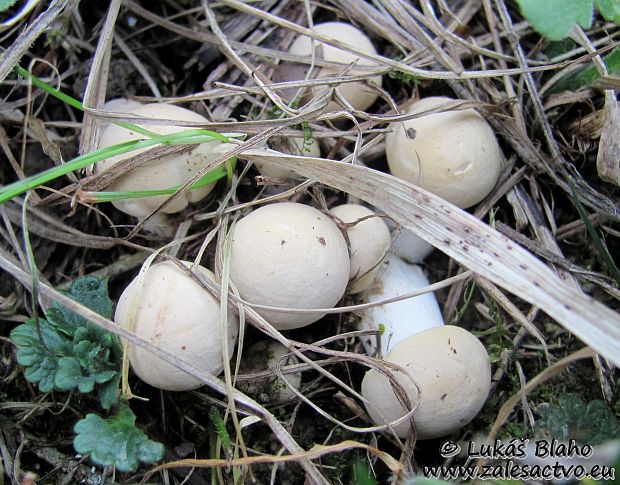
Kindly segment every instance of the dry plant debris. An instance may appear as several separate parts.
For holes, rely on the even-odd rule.
[[[583,408],[582,436],[596,436],[597,444],[618,438],[620,341],[619,201],[620,171],[618,77],[618,6],[612,1],[570,0],[585,7],[553,26],[530,18],[533,2],[501,0],[377,1],[350,0],[164,1],[112,0],[108,2],[20,0],[0,3],[0,233],[0,371],[0,483],[384,483],[410,480],[427,465],[465,462],[461,455],[443,459],[436,441],[417,441],[415,431],[401,439],[384,426],[373,426],[359,388],[368,368],[391,377],[396,394],[408,401],[393,375],[397,367],[365,354],[361,338],[377,338],[376,332],[359,330],[360,296],[348,292],[333,309],[292,309],[299,319],[325,314],[316,324],[281,332],[260,316],[278,311],[247,304],[230,280],[234,225],[255,208],[282,201],[310,204],[324,213],[341,204],[365,203],[402,230],[410,230],[437,248],[422,264],[443,310],[444,320],[475,333],[487,350],[493,367],[491,392],[479,416],[449,437],[462,446],[496,439],[550,438],[558,419],[574,420]],[[166,260],[221,301],[223,323],[231,310],[240,318],[239,338],[221,377],[212,375],[110,320],[110,314],[66,296],[71,282],[84,274],[106,279],[114,302],[137,273]],[[384,141],[396,124],[421,116],[409,109],[415,99],[442,96],[449,100],[434,111],[476,109],[493,127],[505,159],[498,181],[483,201],[466,211],[388,172]],[[67,382],[62,393],[49,376],[43,389],[25,378],[12,330],[27,328],[32,342],[53,327],[71,333],[51,317],[60,307],[69,320],[93,322],[97,335],[116,335],[188,373],[203,387],[178,393],[154,389],[123,368]],[[221,142],[200,170],[183,184],[163,193],[139,222],[104,202],[114,181],[152,159],[187,153],[206,131],[218,132]],[[131,123],[144,138],[133,153],[102,174],[89,162],[108,123]],[[172,121],[110,111],[103,103],[121,97],[140,103],[165,103],[190,109],[201,116],[176,123],[189,134],[153,136]],[[87,434],[132,421],[137,415],[135,432],[118,432],[128,449],[143,447],[140,466],[134,455],[93,468],[89,457],[75,454],[73,426],[80,420],[78,448],[104,457],[110,450]],[[160,213],[217,167],[217,185],[206,197],[169,216],[167,233],[149,231]],[[289,351],[272,370],[247,370],[241,363],[242,350],[267,337]],[[286,398],[273,401],[243,394],[244,382],[272,377],[302,374],[301,386],[287,389]],[[311,27],[333,21],[347,22],[365,31],[377,52],[347,44]],[[99,397],[86,392],[113,375],[123,401],[115,420],[103,421]],[[338,87],[347,84],[379,98],[365,110],[356,109]],[[320,56],[324,46],[338,47],[361,60],[353,65],[339,64]],[[313,39],[318,55],[303,57],[289,48],[304,33]],[[50,169],[52,175],[6,196],[8,189]],[[215,270],[215,282],[180,261],[195,261]],[[76,159],[81,169],[54,176]],[[296,145],[296,155],[285,154],[288,138]],[[306,151],[316,140],[323,158]]]

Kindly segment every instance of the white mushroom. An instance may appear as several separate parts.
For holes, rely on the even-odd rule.
[[[263,340],[253,344],[243,352],[240,371],[244,373],[255,373],[270,370],[274,373],[273,377],[239,381],[238,387],[244,392],[253,396],[260,402],[278,403],[296,398],[295,393],[290,389],[289,385],[296,389],[300,389],[301,381],[301,372],[294,372],[283,374],[283,379],[275,374],[275,368],[297,363],[298,359],[290,353],[288,349],[278,342],[271,340]]]
[[[203,371],[218,375],[224,368],[219,301],[198,283],[172,262],[168,261],[152,265],[142,276],[136,277],[124,291],[119,300],[115,314],[116,323],[132,330],[150,342],[174,354]],[[139,347],[129,345],[129,361],[136,375],[149,384],[162,389],[178,391],[193,389],[202,385],[201,381]],[[236,340],[238,328],[237,318],[231,309],[228,313],[228,339],[226,343],[231,354]],[[213,273],[201,266],[183,262],[186,266],[214,281]]]
[[[350,255],[350,277],[351,283],[348,289],[350,293],[357,293],[362,291],[370,285],[379,267],[382,260],[386,256],[391,244],[390,232],[385,222],[371,210],[363,206],[355,204],[344,204],[331,209],[330,213],[345,223],[356,223],[346,229],[349,241]]]
[[[319,145],[315,138],[306,139],[302,137],[293,137],[285,139],[279,138],[273,141],[274,148],[278,149],[284,153],[288,153],[294,155],[298,155],[315,158],[320,157],[321,154]],[[299,176],[294,170],[280,167],[272,164],[262,162],[254,162],[261,175],[276,178],[298,178]]]
[[[313,31],[344,43],[365,53],[376,55],[377,51],[369,38],[361,31],[350,24],[341,22],[326,22],[313,25]],[[353,65],[350,69],[346,71],[346,75],[361,75],[367,72],[362,66],[376,66],[374,62],[338,48],[319,41],[314,41],[315,53],[317,58],[346,65]],[[341,83],[336,90],[357,110],[364,110],[370,107],[378,97],[377,92],[362,82]],[[299,36],[291,46],[288,52],[301,56],[309,56],[312,52],[312,42],[309,36]],[[318,69],[313,78],[333,77],[342,73],[347,67],[343,66],[342,68],[331,68],[325,67]],[[335,111],[341,109],[338,104],[332,101],[327,107],[327,111]],[[381,75],[376,75],[369,79],[379,86],[383,85]]]
[[[429,439],[447,435],[463,427],[475,417],[486,401],[491,385],[491,369],[487,352],[479,340],[465,329],[453,326],[444,326],[429,329],[412,336],[398,344],[384,360],[403,367],[419,388],[402,372],[394,372],[396,379],[404,388],[412,406],[417,406],[413,414],[418,439]],[[367,407],[368,413],[376,424],[380,425],[397,420],[406,414],[406,409],[398,400],[386,376],[371,368],[365,375],[362,382],[362,394],[370,403]],[[406,421],[393,427],[399,437],[406,438],[411,424]]]
[[[139,191],[161,189],[166,189],[183,184],[203,168],[207,162],[217,157],[213,151],[220,141],[200,143],[189,151],[152,160],[116,179],[107,190],[114,191]],[[208,121],[200,115],[189,110],[176,106],[164,104],[147,104],[134,109],[131,114],[148,118],[201,123]],[[120,210],[135,217],[144,217],[154,210],[169,197],[167,196],[153,196],[140,198],[131,198],[113,202],[114,206]],[[98,148],[103,148],[113,145],[145,137],[115,124],[109,124],[102,131]],[[181,211],[190,203],[199,201],[211,192],[215,184],[209,184],[182,194],[161,211],[168,214]],[[143,149],[112,157],[96,164],[96,171],[100,172],[111,167],[121,161],[147,150]],[[143,125],[137,124],[160,135],[183,131],[190,128],[173,125]]]
[[[473,206],[485,198],[490,192],[498,180],[502,168],[503,160],[501,151],[493,130],[483,117],[473,109],[450,111],[426,115],[400,123],[392,124],[393,131],[386,136],[386,154],[389,167],[392,174],[419,186],[462,208]],[[419,113],[433,109],[453,100],[442,97],[431,97],[421,99],[412,105],[408,112],[412,114]]]
[[[376,306],[363,310],[359,324],[359,328],[363,330],[380,330],[380,355],[386,355],[398,344],[412,335],[434,327],[442,326],[444,321],[435,296],[433,292],[391,303]],[[429,282],[420,266],[412,265],[406,263],[395,256],[391,256],[371,286],[362,294],[364,303],[371,303],[403,295],[428,286]],[[361,339],[367,354],[374,355],[377,351],[375,337],[365,337]]]
[[[302,204],[283,202],[261,207],[237,222],[234,231],[230,262],[230,275],[242,298],[250,303],[279,307],[303,309],[332,308],[344,294],[349,277],[349,258],[346,242],[339,229],[329,217],[316,209]],[[313,313],[291,313],[257,308],[258,313],[280,330],[299,328],[319,320],[324,315]]]
[[[114,98],[105,102],[103,106],[103,110],[112,112],[121,113],[130,113],[139,107],[144,106],[139,102],[131,99],[125,98]]]
[[[409,263],[415,264],[422,261],[434,251],[434,246],[424,240],[408,229],[401,227],[400,231],[395,236],[392,247],[393,253],[397,256]],[[397,225],[389,219],[385,221],[395,235]]]

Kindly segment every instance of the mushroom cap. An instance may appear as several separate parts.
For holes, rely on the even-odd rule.
[[[366,217],[371,217],[346,228],[349,241],[350,255],[350,278],[352,282],[349,287],[349,293],[357,293],[362,291],[370,285],[378,270],[382,259],[386,256],[391,244],[390,232],[383,218],[379,217],[370,209],[357,204],[344,204],[331,209],[330,213],[345,223],[352,223]]]
[[[199,369],[217,376],[224,369],[220,316],[220,302],[206,290],[173,263],[167,261],[153,265],[143,274],[143,283],[140,285],[140,275],[134,279],[121,295],[115,313],[115,323],[132,330],[153,344],[176,355]],[[152,386],[167,390],[178,391],[193,389],[204,385],[200,380],[186,373],[140,347],[129,345],[129,360],[132,368],[138,377]],[[228,313],[228,346],[232,354],[238,330],[238,319],[231,309]],[[183,262],[188,267],[214,281],[214,273],[201,266]]]
[[[302,137],[292,137],[288,138],[278,137],[273,143],[276,148],[283,152],[301,156],[317,158],[321,156],[320,148],[318,143],[314,137],[306,140]],[[273,164],[261,162],[254,162],[261,175],[269,177],[280,178],[295,178],[300,176],[294,170],[290,169],[282,168]]]
[[[142,103],[131,99],[120,97],[122,98],[114,98],[106,101],[102,108],[106,111],[121,113],[130,113],[134,110],[142,106]]]
[[[350,24],[342,22],[326,22],[313,25],[313,31],[347,44],[365,53],[376,55],[377,51],[369,38],[360,30]],[[356,64],[347,71],[347,75],[360,75],[366,72],[361,66],[376,66],[374,62],[338,48],[319,41],[314,41],[316,55],[320,56],[322,50],[322,60],[349,65],[354,63]],[[354,107],[359,110],[364,110],[371,106],[378,98],[378,94],[362,82],[342,83],[336,90]],[[288,52],[301,56],[307,56],[312,54],[312,42],[309,36],[300,36],[295,39]],[[317,78],[337,76],[345,69],[344,68],[332,68],[324,67],[319,70],[315,77]],[[333,111],[341,109],[337,103],[331,101],[327,107],[327,111]],[[372,76],[371,81],[380,86],[382,85],[382,75]]]
[[[120,177],[108,187],[110,191],[134,191],[160,189],[167,189],[184,183],[202,169],[206,163],[218,157],[212,151],[221,142],[214,141],[198,144],[189,152],[156,158]],[[181,107],[164,104],[146,104],[132,110],[132,114],[148,118],[203,123],[209,121],[203,116]],[[144,217],[154,210],[170,196],[152,196],[148,197],[121,200],[112,202],[116,208],[134,217]],[[99,142],[99,149],[120,143],[143,138],[144,136],[113,124],[108,124],[102,131]],[[191,202],[197,202],[210,193],[215,184],[209,184],[190,191],[186,191],[161,211],[169,214],[181,211]],[[121,161],[134,156],[149,149],[145,148],[106,159],[96,164],[96,171],[100,172],[109,168]],[[191,128],[172,125],[137,125],[161,135],[184,131]]]
[[[483,117],[473,109],[458,111],[450,111],[432,114],[392,125],[393,131],[386,135],[386,155],[390,171],[395,176],[417,185],[462,208],[471,207],[485,198],[493,188],[499,178],[503,163],[502,154],[493,130]],[[411,115],[436,108],[453,100],[445,97],[428,97],[415,102],[408,111]]]
[[[276,367],[289,365],[297,363],[298,359],[290,353],[288,349],[277,341],[269,340],[263,340],[253,344],[243,352],[240,369],[244,373],[252,373],[275,369]],[[258,401],[263,402],[275,403],[290,400],[296,398],[295,394],[280,377],[276,376],[274,371],[274,377],[239,381],[239,388],[249,394],[256,397]],[[284,379],[295,389],[299,389],[301,384],[301,372],[291,372],[283,375]]]
[[[251,303],[280,307],[305,309],[328,308],[335,306],[344,293],[349,279],[349,259],[346,241],[338,228],[330,218],[316,209],[299,203],[283,202],[261,207],[238,221],[234,230],[230,261],[230,276],[243,299]],[[323,315],[311,313],[305,314],[265,310],[258,308],[257,312],[277,329],[285,330],[303,327],[320,319]]]
[[[459,327],[443,326],[429,329],[408,338],[396,346],[387,356],[385,360],[403,367],[418,385],[419,392],[409,378],[401,372],[395,372],[396,379],[405,389],[412,406],[418,405],[413,414],[418,439],[429,439],[447,435],[463,427],[474,418],[483,406],[490,390],[491,378],[491,369],[487,352],[481,342],[469,332]],[[368,414],[376,424],[385,424],[406,415],[406,411],[395,395],[387,378],[372,368],[365,375],[362,382],[362,394],[373,406],[367,406]],[[399,437],[406,438],[410,427],[409,421],[395,426],[394,430]]]
[[[416,297],[376,306],[361,311],[361,318],[358,325],[361,330],[378,330],[382,325],[382,332],[380,336],[380,355],[386,355],[401,342],[410,336],[433,327],[443,326],[444,320],[434,293],[430,292]],[[386,264],[381,267],[381,271],[373,283],[362,295],[362,303],[371,303],[406,294],[429,285],[429,281],[420,266],[408,264],[396,256],[390,256]],[[362,337],[361,341],[367,353],[373,356],[376,352],[376,337]]]
[[[394,254],[407,262],[413,264],[419,263],[432,253],[435,248],[434,246],[418,236],[411,230],[401,227],[400,232],[396,233],[397,224],[387,218],[386,223],[392,232],[394,239],[392,249]]]

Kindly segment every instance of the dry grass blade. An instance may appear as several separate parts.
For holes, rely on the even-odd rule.
[[[514,242],[466,212],[422,189],[404,181],[377,171],[354,165],[323,159],[291,156],[265,149],[252,149],[239,154],[241,158],[292,168],[301,175],[346,192],[363,200],[388,214],[398,223],[412,231],[462,264],[521,298],[538,306],[576,336],[616,364],[620,366],[620,316],[607,307],[560,280],[554,272],[538,259]]]
[[[269,426],[274,434],[291,454],[301,454],[305,452],[276,418],[262,406],[237,390],[228,390],[226,384],[216,377],[191,365],[167,351],[163,350],[132,332],[103,317],[92,310],[82,305],[51,287],[41,283],[39,289],[41,295],[64,306],[105,329],[123,338],[174,365],[178,368],[198,378],[206,385],[225,396],[229,391],[238,403],[258,416]],[[0,268],[10,274],[27,288],[31,289],[31,278],[30,274],[17,266],[10,255],[7,255],[0,247]],[[299,463],[313,483],[322,484],[328,483],[316,467],[307,459],[301,459]]]
[[[261,463],[276,463],[296,461],[302,459],[316,459],[331,453],[337,453],[352,449],[362,449],[382,460],[385,465],[391,470],[398,479],[402,479],[404,471],[402,465],[390,455],[372,446],[352,440],[347,440],[334,445],[315,445],[308,451],[295,455],[269,455],[255,456],[228,460],[222,459],[188,459],[171,462],[158,466],[145,475],[143,482],[147,480],[153,474],[159,471],[167,469],[185,467],[221,467],[251,465]]]
[[[11,44],[0,56],[0,83],[4,80],[38,37],[42,34],[63,11],[70,2],[70,0],[53,0],[49,6],[46,12],[38,16],[36,20],[21,33],[18,39]]]
[[[84,106],[96,108],[101,108],[104,104],[108,79],[112,43],[114,28],[121,4],[121,0],[113,0],[110,5],[101,33],[89,75],[83,102]],[[81,154],[93,151],[97,148],[97,143],[99,127],[95,119],[85,112],[83,119],[83,124],[80,142],[80,147],[79,151]]]
[[[597,156],[597,170],[599,175],[602,179],[615,185],[620,186],[620,108],[616,100],[614,91],[609,90],[605,92],[605,112],[604,123],[600,139],[600,144]]]

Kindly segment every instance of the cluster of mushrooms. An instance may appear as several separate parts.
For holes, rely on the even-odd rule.
[[[350,203],[334,207],[327,213],[310,206],[292,202],[276,202],[259,207],[236,221],[230,253],[230,279],[240,298],[276,329],[286,331],[313,324],[324,316],[323,311],[302,312],[285,309],[327,309],[335,307],[346,294],[359,294],[364,303],[381,302],[429,285],[419,262],[434,248],[406,230],[395,237],[384,217],[365,206]],[[411,408],[419,440],[446,435],[469,423],[481,409],[490,391],[491,371],[487,351],[476,337],[460,327],[445,324],[433,293],[363,310],[358,328],[379,331],[361,341],[366,352],[389,363],[394,377],[406,392],[409,403],[403,402],[385,373],[373,368],[366,373],[360,388],[370,417],[378,425],[389,425],[399,437],[406,437],[411,429]],[[392,123],[386,139],[386,155],[390,173],[438,195],[461,208],[471,207],[487,196],[499,179],[503,157],[493,132],[483,117],[473,109],[447,110],[441,108],[455,104],[448,98],[430,97],[412,103],[407,113],[420,115],[403,122]],[[240,322],[232,306],[227,312],[227,333],[222,331],[220,301],[191,276],[191,272],[215,281],[214,273],[199,265],[183,261],[184,267],[167,260],[145,268],[122,293],[115,314],[116,322],[202,370],[218,375],[234,351]],[[109,190],[126,191],[161,189],[183,184],[215,156],[219,140],[198,145],[186,154],[162,157],[134,169],[115,180]],[[130,345],[128,357],[134,372],[146,382],[161,389],[179,391],[200,387],[201,381],[139,347]],[[373,62],[302,35],[294,41],[290,51],[301,56],[311,55],[342,64],[348,74],[362,73]],[[259,341],[243,350],[241,371],[255,372],[295,361],[288,349],[277,342]],[[105,108],[139,117],[206,123],[207,119],[186,109],[166,104],[141,104],[120,99]],[[287,373],[285,384],[277,378],[256,380],[241,386],[246,392],[275,402],[295,396],[289,390],[300,386],[301,374]],[[379,74],[368,82],[351,82],[338,85],[337,91],[354,109],[365,110],[375,102],[382,80]],[[376,52],[370,40],[354,26],[334,21],[313,26],[314,31],[372,54]],[[166,214],[175,213],[210,194],[213,184],[184,192],[158,214],[155,223],[166,227]],[[166,199],[164,195],[113,202],[118,209],[138,218],[148,215]],[[139,138],[139,134],[110,123],[102,131],[99,148]],[[293,150],[311,157],[321,156],[317,140],[291,139]],[[183,130],[182,126],[149,124],[148,129],[162,135]],[[257,168],[266,176],[289,177],[293,174],[263,164]],[[104,171],[130,155],[120,155],[98,164],[97,171]],[[338,75],[339,69],[316,68],[315,78]]]

